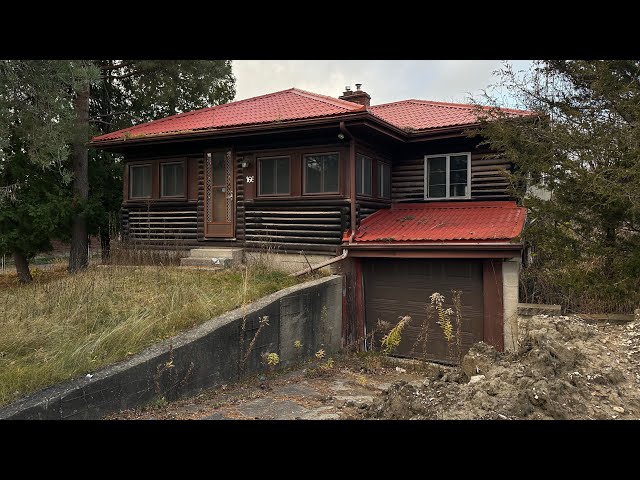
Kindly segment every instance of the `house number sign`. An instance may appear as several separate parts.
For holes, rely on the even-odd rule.
[[[255,180],[254,176],[246,176],[246,183],[254,183],[254,178]]]

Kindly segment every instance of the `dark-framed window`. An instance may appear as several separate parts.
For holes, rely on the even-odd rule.
[[[425,199],[440,199],[463,198],[470,198],[471,164],[470,153],[456,153],[454,154],[446,154],[425,156]]]
[[[290,195],[290,157],[286,156],[268,157],[258,158],[258,195]]]
[[[372,159],[363,155],[358,154],[356,158],[356,172],[357,194],[372,196]]]
[[[183,161],[177,162],[165,162],[160,164],[160,180],[161,184],[160,193],[160,197],[183,197],[185,193],[185,165]]]
[[[151,198],[152,194],[152,164],[146,164],[142,165],[129,165],[129,198],[133,199],[138,198]]]
[[[378,197],[390,199],[391,195],[391,170],[390,165],[382,162],[378,161]]]
[[[339,193],[339,153],[324,153],[322,154],[314,154],[304,155],[303,170],[304,168],[304,194],[310,194],[333,193]]]

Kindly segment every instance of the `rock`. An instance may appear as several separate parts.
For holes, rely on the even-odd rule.
[[[617,406],[613,406],[612,409],[617,412],[619,413],[623,413],[625,412],[624,408]]]
[[[479,375],[475,375],[470,377],[469,384],[473,384],[479,382],[486,379],[485,375],[481,375],[483,374]]]

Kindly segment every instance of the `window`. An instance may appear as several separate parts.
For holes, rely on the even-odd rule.
[[[369,158],[358,154],[356,162],[356,169],[357,173],[356,177],[357,187],[357,194],[372,195],[372,160]]]
[[[382,198],[391,198],[391,183],[390,166],[384,163],[378,162],[378,196]]]
[[[271,158],[258,158],[258,165],[259,189],[259,195],[288,195],[290,192],[290,162],[289,157],[273,157]]]
[[[425,157],[425,199],[470,198],[470,153],[461,153],[459,154],[450,154],[429,156]]]
[[[174,162],[172,163],[161,163],[161,197],[180,197],[184,196],[184,162]]]
[[[129,194],[129,198],[150,198],[152,194],[151,189],[152,174],[151,165],[139,165],[135,166],[131,165],[129,168],[129,183],[130,187]]]
[[[339,193],[339,155],[335,153],[328,154],[306,155],[304,158],[304,194],[330,193]]]

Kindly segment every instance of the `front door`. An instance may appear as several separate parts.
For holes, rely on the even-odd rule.
[[[205,154],[205,237],[218,238],[234,238],[234,229],[235,207],[233,183],[233,166],[231,150],[210,151]]]

